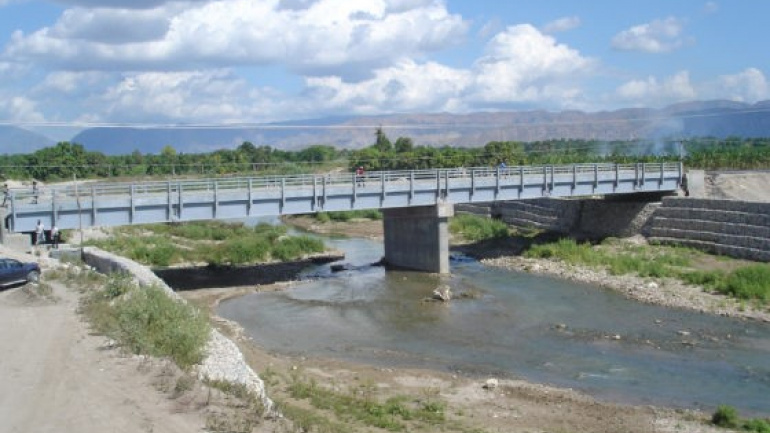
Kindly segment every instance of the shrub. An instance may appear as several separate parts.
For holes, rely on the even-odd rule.
[[[734,428],[738,427],[739,421],[737,410],[733,407],[725,405],[720,405],[717,409],[712,416],[712,423],[718,426],[728,428]]]
[[[307,236],[297,236],[295,237],[283,238],[274,245],[271,251],[272,257],[283,261],[292,260],[299,258],[306,254],[313,253],[318,253],[324,251],[324,243],[318,239]]]

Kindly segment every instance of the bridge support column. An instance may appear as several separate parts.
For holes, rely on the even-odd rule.
[[[383,209],[385,260],[386,264],[393,267],[435,273],[449,274],[449,243],[448,220],[453,214],[453,204],[443,203],[435,206]]]

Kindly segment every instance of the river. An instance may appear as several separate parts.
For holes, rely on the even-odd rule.
[[[221,302],[217,314],[239,323],[258,346],[282,354],[327,357],[391,367],[424,367],[482,377],[520,378],[540,383],[577,389],[606,401],[713,410],[719,404],[733,405],[747,415],[770,416],[770,325],[762,323],[642,304],[608,290],[563,280],[487,267],[473,260],[460,257],[452,259],[452,276],[390,271],[367,265],[383,256],[382,243],[373,240],[324,238],[328,245],[345,252],[352,269],[332,275],[328,265],[310,268],[303,274],[306,280],[285,291],[253,294]],[[448,285],[454,294],[467,293],[473,296],[445,303],[425,301],[436,287]]]

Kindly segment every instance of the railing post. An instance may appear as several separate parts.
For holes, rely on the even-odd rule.
[[[598,179],[598,164],[594,164],[593,167],[594,175],[593,190],[595,191],[598,187],[599,180]]]
[[[283,213],[285,207],[286,201],[286,185],[285,178],[281,177],[281,213]]]
[[[178,193],[178,206],[177,217],[180,221],[182,219],[183,209],[183,184],[180,182],[177,183]]]
[[[314,174],[313,179],[313,190],[312,211],[316,211],[318,203],[317,184],[317,178]]]
[[[218,215],[218,181],[214,179],[213,184],[213,218],[216,219]]]
[[[640,184],[642,187],[645,185],[646,169],[646,164],[644,163],[640,163],[641,167],[641,171]]]
[[[130,188],[130,201],[129,222],[130,224],[134,224],[135,214],[135,185],[131,183]]]
[[[436,200],[438,203],[439,197],[440,199],[441,185],[441,171],[442,170],[438,169],[435,171],[436,179]]]
[[[253,178],[249,178],[247,187],[248,189],[248,196],[247,211],[247,215],[250,216],[252,215],[253,201]]]
[[[96,196],[95,187],[91,187],[92,205],[92,226],[97,226],[97,207]]]
[[[475,175],[476,171],[475,169],[471,169],[471,186],[470,195],[472,198],[475,194],[475,188],[476,182]]]
[[[412,169],[410,172],[410,184],[409,203],[411,204],[412,201],[414,197],[414,172]]]
[[[380,172],[381,192],[381,201],[380,199],[381,206],[384,203],[386,195],[386,176],[385,172]]]
[[[172,203],[172,194],[171,181],[167,181],[167,221],[171,221],[172,219],[173,214]]]
[[[664,164],[662,161],[660,164],[660,172],[659,185],[659,189],[663,187],[662,186],[664,182]]]
[[[613,192],[616,190],[619,185],[619,164],[617,163],[614,164],[614,169],[615,175]]]
[[[519,166],[519,199],[523,193],[524,185],[524,168],[523,166]]]
[[[577,185],[577,165],[573,164],[572,169],[572,184],[571,189],[574,191],[576,189]]]
[[[52,192],[52,220],[51,225],[52,227],[56,225],[57,225],[58,215],[58,213],[56,207],[56,192],[54,189]],[[1,221],[0,221],[1,224],[3,222]]]

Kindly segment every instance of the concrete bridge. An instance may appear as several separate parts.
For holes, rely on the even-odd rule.
[[[72,229],[94,226],[109,226],[216,219],[229,219],[365,209],[382,209],[384,217],[385,241],[385,258],[389,265],[445,274],[449,269],[447,220],[453,215],[453,204],[528,199],[546,197],[573,197],[651,192],[667,194],[680,187],[683,171],[681,163],[649,163],[645,164],[586,164],[508,167],[504,168],[462,168],[371,172],[363,176],[345,173],[258,177],[227,177],[212,179],[174,180],[130,183],[85,183],[39,190],[11,190],[8,197],[3,229],[12,232],[33,232],[39,219],[47,228]]]

